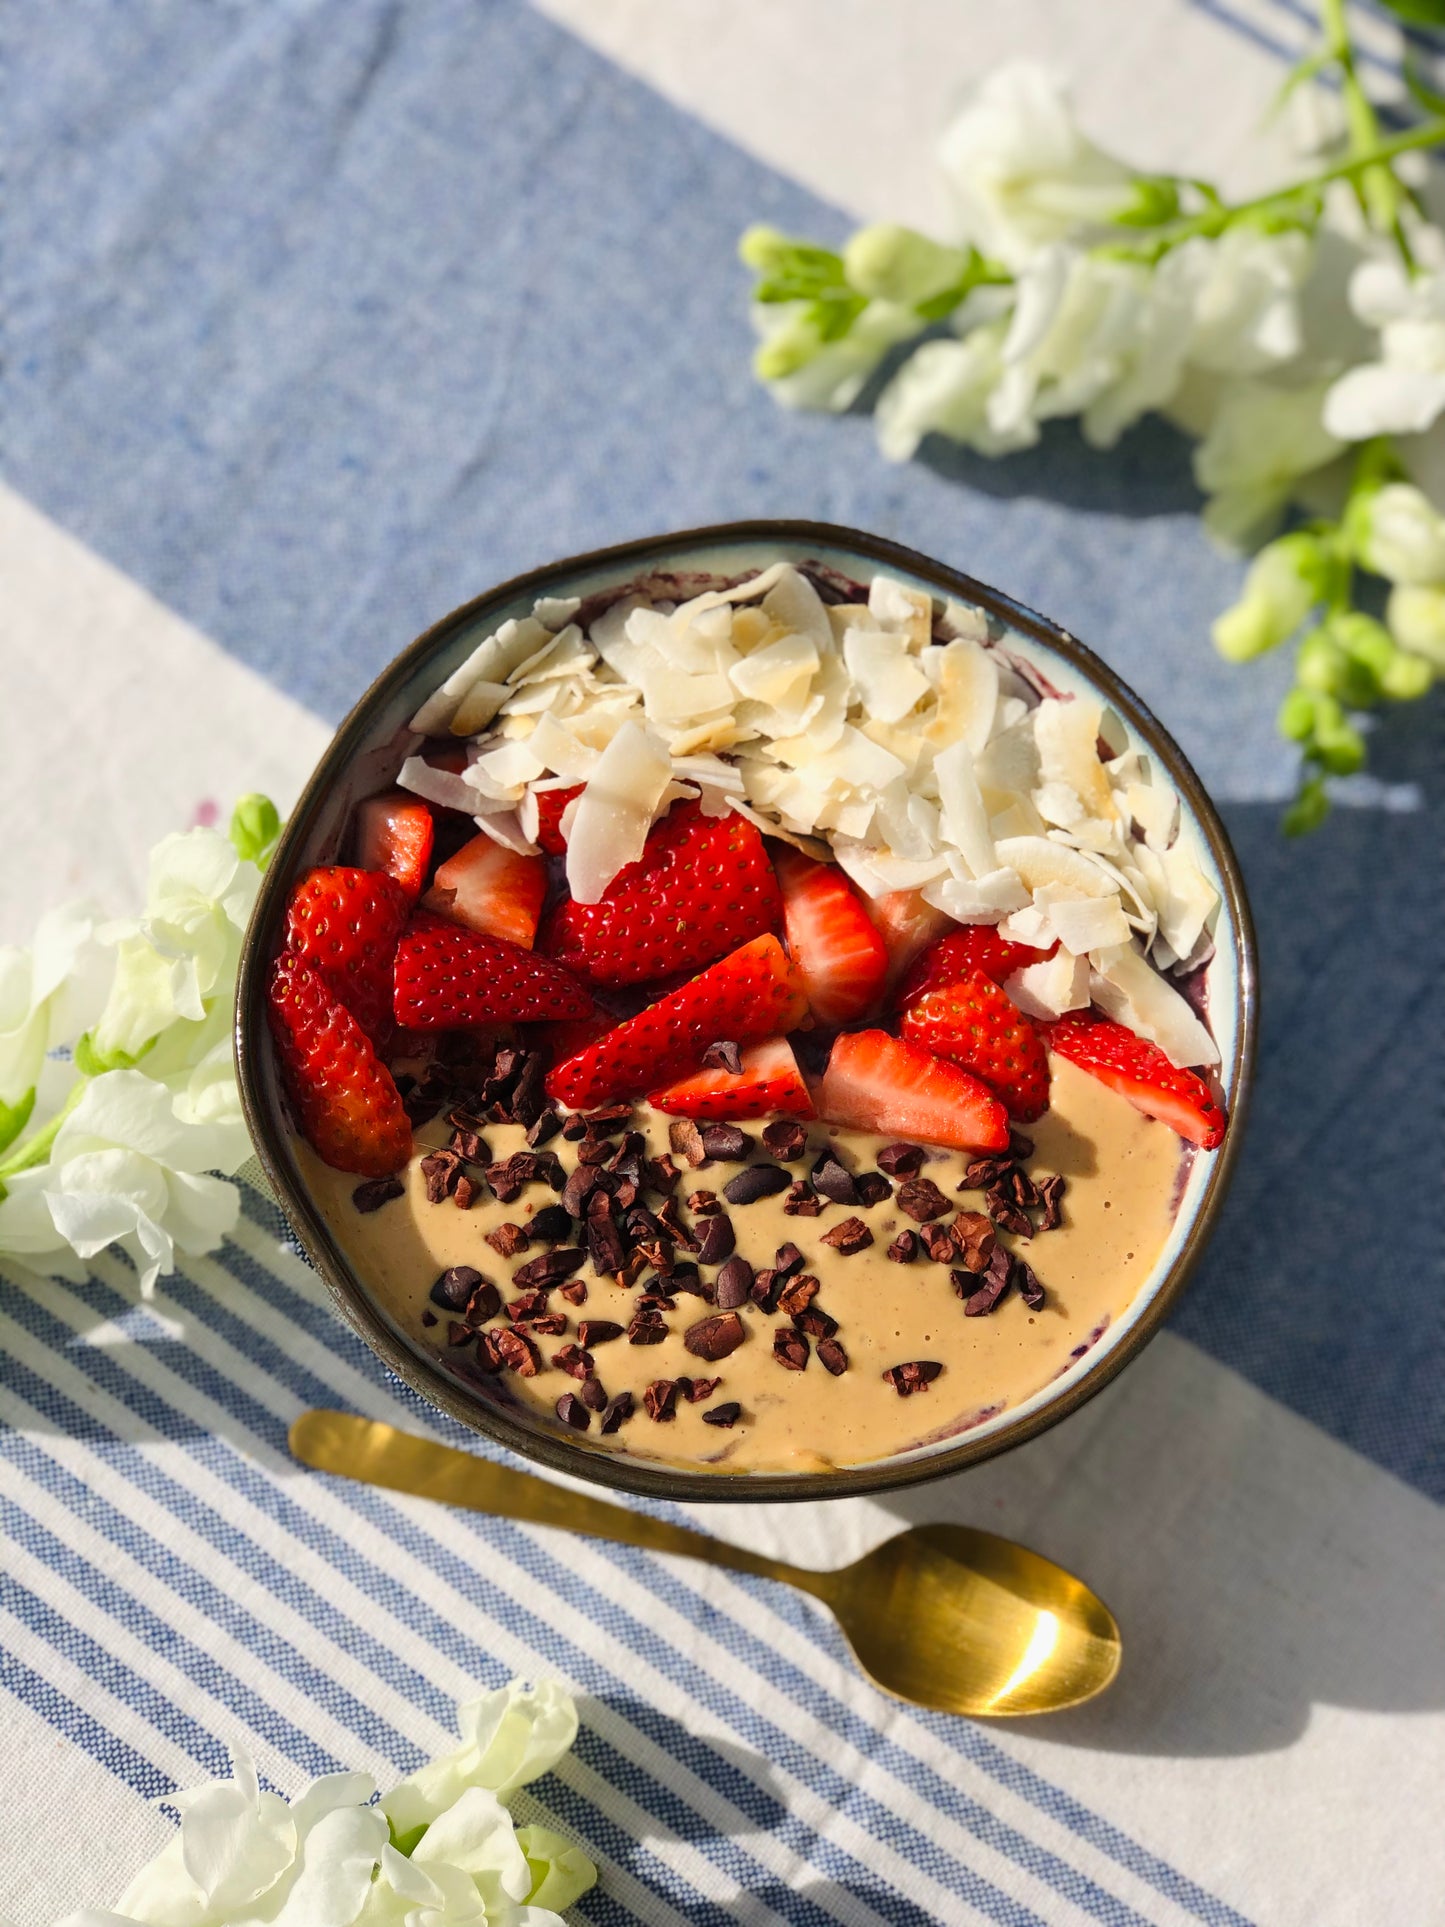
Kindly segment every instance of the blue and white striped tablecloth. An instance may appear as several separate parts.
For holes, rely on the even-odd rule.
[[[752,385],[737,231],[751,219],[836,236],[854,214],[929,217],[928,134],[961,84],[1012,52],[1043,53],[1074,74],[1090,121],[1142,161],[1240,177],[1241,154],[1309,20],[1297,0],[1014,0],[545,0],[76,0],[6,20],[0,533],[6,818],[0,936],[21,939],[43,904],[87,887],[126,907],[149,841],[257,786],[290,799],[336,719],[378,667],[431,618],[512,570],[623,535],[753,513],[825,516],[902,538],[1042,606],[1099,647],[1173,726],[1221,802],[1260,914],[1266,1014],[1256,1117],[1224,1226],[1174,1326],[1087,1410],[1003,1462],[886,1502],[706,1511],[709,1528],[825,1565],[918,1518],[951,1517],[999,1528],[1084,1571],[1126,1626],[1126,1671],[1105,1701],[1047,1724],[986,1727],[905,1709],[863,1683],[819,1609],[768,1585],[326,1481],[289,1461],[285,1428],[305,1405],[343,1405],[450,1436],[334,1318],[267,1199],[251,1191],[235,1240],[139,1304],[126,1266],[102,1259],[89,1285],[0,1283],[0,1908],[28,1927],[113,1894],[168,1828],[144,1797],[220,1772],[238,1740],[283,1791],[336,1766],[395,1776],[446,1741],[455,1699],[514,1673],[562,1675],[584,1700],[577,1751],[522,1803],[578,1836],[604,1873],[576,1913],[589,1921],[1312,1927],[1426,1927],[1445,1921],[1445,1292],[1442,1288],[1442,736],[1438,706],[1388,718],[1376,739],[1377,780],[1306,847],[1276,837],[1289,764],[1272,736],[1270,668],[1245,676],[1213,658],[1204,637],[1237,572],[1200,533],[1185,446],[1156,423],[1101,459],[1062,427],[1007,464],[954,455],[888,468],[865,420],[782,417]],[[1385,76],[1399,55],[1390,26],[1361,13],[1367,65]]]

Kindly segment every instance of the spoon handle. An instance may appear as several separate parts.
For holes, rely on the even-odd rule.
[[[696,1558],[720,1567],[790,1583],[820,1595],[829,1575],[806,1571],[642,1512],[630,1510],[382,1423],[343,1412],[313,1409],[298,1416],[289,1431],[290,1450],[301,1461],[319,1470],[461,1507],[657,1551]]]

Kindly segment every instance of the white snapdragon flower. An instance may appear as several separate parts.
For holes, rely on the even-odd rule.
[[[1013,269],[1023,267],[1037,252],[1085,227],[1110,222],[1133,203],[1136,189],[1129,169],[1094,145],[1079,128],[1062,81],[1036,64],[1020,61],[1002,67],[985,81],[945,130],[937,152],[955,198],[963,238]]]
[[[452,1753],[435,1759],[383,1797],[382,1806],[398,1835],[403,1839],[453,1805],[468,1788],[480,1788],[501,1798],[550,1770],[575,1742],[578,1716],[570,1696],[557,1683],[545,1681],[531,1689],[516,1682],[461,1706],[458,1716],[460,1743]]]
[[[1244,376],[1262,374],[1298,356],[1304,346],[1300,294],[1315,261],[1312,239],[1300,230],[1271,233],[1240,223],[1209,240],[1199,236],[1169,251],[1156,269],[1160,286],[1189,309],[1187,358],[1193,366],[1221,375]]]
[[[116,973],[108,1000],[94,1031],[94,1045],[104,1057],[120,1052],[133,1057],[175,1021],[199,1023],[207,1016],[209,1000],[218,993],[228,994],[235,978],[241,940],[259,887],[260,870],[240,859],[229,840],[212,829],[200,828],[164,838],[151,853],[146,909],[137,921],[111,926],[105,934],[116,946]]]
[[[1326,428],[1321,418],[1325,386],[1321,381],[1290,388],[1249,378],[1226,384],[1207,433],[1194,452],[1193,465],[1197,483],[1211,498],[1204,515],[1206,526],[1221,540],[1242,546],[1268,532],[1283,513],[1300,479],[1331,462],[1343,446]]]
[[[1397,584],[1419,585],[1445,582],[1445,522],[1422,491],[1410,483],[1395,482],[1361,496],[1350,506],[1349,527],[1363,567]]]
[[[381,1855],[380,1875],[357,1919],[357,1927],[566,1927],[559,1914],[550,1908],[528,1904],[534,1883],[533,1868],[513,1827],[511,1816],[494,1794],[472,1785],[432,1821],[408,1858],[389,1845]],[[566,1904],[592,1883],[590,1879],[569,1894]]]
[[[1003,345],[1010,326],[1006,318],[973,328],[961,339],[927,341],[901,366],[879,398],[874,416],[880,449],[890,461],[910,460],[927,435],[936,432],[990,456],[1032,445],[1038,434],[1031,420],[1009,433],[996,431],[989,421],[989,401],[1004,373]]]
[[[1386,620],[1389,631],[1401,649],[1430,663],[1437,672],[1445,673],[1445,586],[1437,584],[1402,584],[1393,588],[1387,603]]]
[[[1382,259],[1363,262],[1350,278],[1350,304],[1361,321],[1380,332],[1380,358],[1350,370],[1331,386],[1324,405],[1325,426],[1342,442],[1361,441],[1378,435],[1422,433],[1445,411],[1445,272],[1439,271],[1411,278],[1399,261]]]
[[[755,364],[777,401],[792,409],[842,412],[849,408],[889,350],[917,336],[925,325],[913,307],[889,300],[870,300],[838,339],[823,340],[812,318],[812,304],[805,301],[755,305],[752,318],[763,341]]]
[[[82,1085],[78,1102],[60,1121],[46,1161],[8,1176],[0,1206],[0,1252],[12,1253],[34,1269],[83,1280],[88,1273],[82,1262],[117,1243],[135,1262],[142,1291],[149,1292],[160,1272],[174,1269],[175,1253],[198,1254],[214,1249],[235,1224],[240,1202],[235,1188],[208,1173],[239,1161],[236,1131],[225,1121],[204,1121],[193,1098],[189,1117],[182,1115],[182,1098],[138,1069],[105,1072]]]
[[[105,994],[103,978],[109,961],[94,940],[98,914],[87,904],[72,904],[42,916],[30,951],[0,946],[0,1106],[18,1106],[37,1085],[48,1053],[58,1046],[72,1042],[99,1010]]]

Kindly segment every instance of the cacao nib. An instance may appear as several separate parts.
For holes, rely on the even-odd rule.
[[[470,1209],[481,1194],[481,1184],[466,1174],[462,1174],[457,1180],[452,1193],[452,1201],[457,1208],[464,1210]]]
[[[594,1377],[588,1376],[581,1381],[580,1389],[577,1395],[591,1411],[600,1412],[604,1410],[607,1404],[607,1396],[601,1382]]]
[[[1045,1291],[1041,1282],[1030,1266],[1020,1258],[1014,1258],[1013,1282],[1025,1304],[1030,1310],[1037,1311],[1043,1308],[1045,1301]]]
[[[722,1381],[720,1377],[704,1378],[680,1378],[676,1381],[680,1391],[689,1403],[699,1403],[710,1397]]]
[[[843,1205],[852,1205],[858,1203],[858,1193],[854,1179],[841,1163],[831,1149],[821,1152],[809,1174],[813,1188],[832,1202]]]
[[[701,1263],[710,1266],[719,1265],[734,1252],[736,1240],[732,1219],[720,1211],[717,1216],[710,1216],[703,1223],[700,1234],[698,1258]]]
[[[461,1174],[461,1160],[454,1152],[437,1150],[422,1157],[420,1167],[425,1183],[428,1203],[439,1204],[449,1196]]]
[[[926,1391],[933,1380],[939,1376],[943,1368],[941,1362],[928,1360],[915,1360],[884,1370],[882,1377],[891,1384],[900,1397],[909,1397],[915,1392]]]
[[[814,1305],[797,1314],[792,1321],[795,1329],[815,1338],[831,1338],[838,1330],[838,1322],[819,1307]]]
[[[784,1215],[808,1217],[817,1217],[823,1209],[823,1202],[806,1180],[796,1180],[791,1185],[783,1205]]]
[[[787,1173],[779,1166],[769,1163],[760,1163],[747,1166],[723,1186],[723,1196],[730,1204],[745,1205],[786,1189],[790,1182]]]
[[[996,1234],[990,1219],[982,1213],[959,1211],[950,1227],[953,1241],[963,1267],[967,1272],[980,1273],[985,1270],[996,1247]]]
[[[951,1264],[956,1258],[956,1247],[951,1231],[940,1222],[928,1222],[920,1228],[919,1238],[931,1261],[938,1263]]]
[[[775,1268],[777,1280],[781,1284],[785,1283],[800,1272],[805,1261],[802,1253],[795,1243],[790,1241],[778,1246],[775,1255]]]
[[[724,1162],[738,1162],[746,1158],[755,1147],[755,1141],[737,1125],[728,1123],[709,1123],[703,1127],[701,1135],[703,1147],[708,1158]]]
[[[578,1335],[581,1345],[589,1350],[595,1346],[615,1341],[623,1335],[623,1325],[611,1320],[587,1319],[578,1322]]]
[[[573,1219],[564,1204],[554,1203],[543,1206],[530,1220],[527,1229],[529,1237],[543,1243],[555,1244],[569,1240],[573,1234]]]
[[[528,1249],[530,1245],[530,1238],[526,1230],[516,1223],[505,1222],[485,1234],[485,1241],[501,1256],[509,1259]]]
[[[400,1177],[392,1175],[366,1181],[356,1187],[352,1194],[352,1204],[359,1213],[368,1214],[377,1210],[390,1201],[403,1195],[405,1187]]]
[[[1056,1174],[1043,1179],[1038,1187],[1043,1208],[1043,1215],[1038,1227],[1039,1231],[1048,1231],[1059,1228],[1062,1222],[1062,1202],[1065,1189],[1065,1177]]]
[[[1033,1224],[1027,1213],[1019,1207],[1005,1191],[1000,1184],[991,1189],[986,1195],[985,1201],[989,1215],[997,1227],[1018,1236],[1028,1238],[1032,1236]]]
[[[735,1401],[729,1401],[710,1408],[701,1415],[703,1422],[709,1425],[729,1430],[741,1415],[741,1405]]]
[[[553,1311],[537,1315],[525,1321],[528,1331],[538,1336],[561,1336],[567,1329],[568,1321],[565,1314]]]
[[[602,1175],[595,1166],[579,1163],[568,1176],[563,1187],[560,1206],[571,1218],[584,1219],[592,1193],[605,1186]]]
[[[585,1281],[578,1279],[573,1280],[556,1288],[561,1297],[575,1306],[585,1303],[588,1295],[588,1288]]]
[[[575,1430],[586,1431],[590,1424],[590,1414],[579,1398],[574,1394],[569,1392],[564,1394],[556,1401],[555,1410],[557,1416],[562,1423]]]
[[[816,1348],[817,1356],[820,1363],[831,1375],[838,1376],[847,1371],[849,1362],[847,1354],[843,1346],[833,1336],[823,1336],[818,1341]]]
[[[436,1314],[429,1309],[424,1309],[421,1314],[420,1321],[423,1327],[434,1327],[438,1322]]]
[[[467,1162],[483,1164],[490,1160],[490,1152],[487,1143],[474,1129],[453,1127],[447,1147]]]
[[[624,1422],[632,1417],[635,1407],[632,1393],[628,1390],[624,1390],[614,1396],[608,1404],[603,1415],[599,1429],[604,1436],[615,1433]]]
[[[806,1368],[810,1354],[809,1340],[800,1332],[788,1327],[781,1327],[774,1332],[773,1358],[788,1370],[801,1371]]]
[[[447,1346],[455,1348],[468,1344],[476,1334],[473,1328],[461,1321],[449,1321],[447,1328]]]
[[[702,1065],[707,1068],[721,1069],[732,1076],[740,1076],[742,1069],[741,1051],[737,1042],[729,1040],[718,1040],[707,1047],[702,1058]]]
[[[465,1315],[468,1323],[475,1327],[482,1325],[498,1315],[501,1309],[501,1295],[497,1285],[483,1278],[474,1289],[467,1303]]]
[[[668,1328],[661,1315],[654,1310],[644,1310],[638,1312],[627,1329],[627,1338],[631,1345],[650,1345],[663,1342],[668,1335]]]
[[[552,1140],[562,1128],[562,1121],[557,1111],[549,1106],[542,1109],[527,1128],[526,1141],[531,1148],[538,1148]]]
[[[619,1099],[583,1114],[587,1127],[615,1126],[620,1123],[630,1124],[634,1116],[635,1106],[631,1100]]]
[[[676,1199],[669,1197],[659,1206],[657,1215],[662,1227],[673,1244],[694,1252],[698,1250],[700,1241],[696,1234],[682,1221]]]
[[[746,1335],[743,1323],[736,1311],[727,1311],[714,1314],[690,1326],[684,1334],[683,1342],[686,1350],[692,1354],[711,1362],[727,1357],[742,1344]]]
[[[687,1204],[694,1217],[708,1217],[718,1214],[721,1210],[721,1204],[716,1192],[705,1188],[699,1188],[688,1195]]]
[[[652,1382],[646,1387],[643,1396],[644,1406],[650,1419],[660,1423],[670,1421],[675,1417],[677,1392],[675,1380],[661,1379]]]
[[[901,1184],[896,1195],[896,1201],[900,1209],[920,1223],[942,1217],[950,1209],[948,1201],[937,1185],[929,1178],[915,1177]]]
[[[509,1320],[514,1323],[527,1321],[547,1314],[549,1309],[547,1288],[529,1290],[507,1304],[506,1309]]]
[[[683,1294],[704,1296],[708,1295],[697,1266],[689,1261],[676,1262],[667,1280],[669,1291],[675,1294]]]
[[[1014,1260],[1005,1248],[997,1246],[990,1258],[980,1283],[978,1276],[960,1270],[953,1278],[954,1286],[964,1298],[964,1312],[969,1317],[983,1316],[993,1311],[1009,1288]]]
[[[552,1364],[577,1379],[585,1379],[593,1368],[593,1360],[588,1350],[572,1342],[556,1350],[552,1357]]]
[[[512,1335],[508,1330],[492,1329],[484,1331],[479,1335],[477,1354],[479,1369],[493,1375],[502,1371],[508,1363],[501,1345],[501,1340]]]
[[[524,1263],[512,1274],[512,1284],[519,1289],[549,1288],[569,1278],[583,1263],[587,1255],[584,1248],[559,1246]]]
[[[526,1055],[514,1085],[511,1097],[511,1111],[517,1122],[528,1128],[528,1144],[544,1142],[546,1138],[533,1140],[530,1134],[531,1127],[548,1112],[544,1081],[545,1071],[541,1053],[533,1051]]]
[[[661,1195],[670,1194],[676,1183],[679,1173],[670,1155],[665,1154],[658,1158],[643,1160],[642,1178],[646,1188]]]
[[[562,1135],[566,1141],[577,1142],[587,1134],[587,1121],[579,1114],[575,1113],[568,1116],[562,1123]]]
[[[842,1221],[823,1234],[822,1241],[837,1251],[840,1256],[851,1256],[872,1245],[874,1241],[872,1232],[863,1220],[855,1216]]]
[[[1026,1210],[1038,1207],[1042,1201],[1037,1187],[1032,1180],[1022,1169],[1016,1167],[1009,1175],[1008,1186],[1014,1202],[1021,1208]]]
[[[733,1255],[721,1266],[715,1281],[716,1302],[720,1310],[731,1311],[747,1302],[753,1282],[753,1269],[747,1260],[739,1255]]]
[[[515,1326],[487,1332],[485,1337],[504,1365],[526,1379],[536,1375],[540,1363],[537,1349],[531,1339]]]
[[[887,1257],[897,1263],[912,1263],[916,1258],[919,1247],[918,1234],[906,1228],[898,1234],[887,1249]]]
[[[612,1201],[606,1192],[599,1190],[589,1199],[586,1226],[587,1249],[593,1269],[599,1276],[606,1277],[621,1269],[627,1256],[621,1233],[613,1215]]]
[[[820,1282],[815,1275],[803,1274],[788,1284],[778,1297],[778,1309],[784,1316],[795,1317],[809,1307],[820,1289]]]
[[[706,1162],[707,1154],[704,1148],[702,1136],[695,1122],[688,1118],[676,1118],[669,1123],[669,1140],[671,1151],[695,1168]]]
[[[893,1187],[880,1170],[870,1170],[855,1174],[854,1181],[859,1203],[866,1208],[871,1208],[891,1196]]]
[[[988,1158],[973,1161],[966,1167],[963,1179],[958,1188],[960,1191],[971,1190],[987,1191],[1000,1181],[1010,1168],[1010,1160],[1005,1158]]]
[[[767,1125],[761,1133],[762,1143],[769,1155],[783,1162],[790,1162],[801,1156],[806,1148],[807,1134],[805,1127],[798,1121],[790,1119],[777,1119]]]
[[[430,1297],[432,1303],[446,1310],[457,1311],[465,1310],[473,1292],[484,1281],[481,1273],[470,1266],[454,1266],[443,1272],[432,1287]]]
[[[878,1167],[889,1176],[895,1178],[912,1176],[920,1169],[924,1158],[922,1147],[902,1142],[897,1142],[883,1148],[877,1155]]]
[[[1017,1160],[1025,1160],[1033,1156],[1035,1151],[1035,1143],[1031,1138],[1015,1129],[1010,1130],[1010,1156]]]

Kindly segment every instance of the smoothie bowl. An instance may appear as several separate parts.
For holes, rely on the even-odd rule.
[[[1223,830],[1183,755],[1129,690],[1076,640],[989,588],[891,544],[824,525],[761,522],[654,539],[536,571],[458,609],[391,664],[343,724],[291,818],[256,907],[238,989],[237,1052],[243,1101],[261,1158],[291,1224],[353,1326],[404,1381],[465,1423],[553,1468],[635,1491],[688,1499],[813,1498],[887,1489],[952,1472],[1031,1437],[1100,1389],[1157,1329],[1209,1234],[1239,1143],[1254,1041],[1254,946],[1241,881]]]

